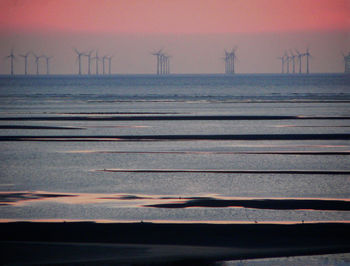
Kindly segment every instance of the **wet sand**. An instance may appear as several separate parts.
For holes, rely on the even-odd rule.
[[[231,200],[208,198],[200,198],[198,199],[189,199],[182,202],[176,202],[150,205],[146,205],[146,207],[164,208],[178,208],[201,207],[219,208],[228,207],[239,207],[259,209],[289,210],[318,210],[341,211],[350,211],[350,201],[334,200],[328,200],[294,199],[263,199],[241,200]]]
[[[225,174],[293,174],[314,175],[346,175],[350,174],[350,170],[255,170],[233,169],[99,169],[93,171],[99,172],[122,173],[202,173]]]
[[[101,114],[96,114],[97,116],[93,116],[93,112],[91,115],[83,116],[84,115],[76,116],[45,116],[17,117],[0,117],[0,121],[96,121],[158,121],[187,120],[191,121],[214,120],[230,120],[234,121],[239,120],[349,120],[350,116],[299,116],[277,115],[166,115],[138,116],[134,115],[130,116],[126,115],[120,116],[98,116]]]
[[[140,264],[174,262],[184,263],[195,262],[207,262],[227,260],[289,256],[325,254],[350,252],[350,224],[341,223],[297,224],[286,225],[278,224],[168,224],[142,223],[121,223],[101,224],[89,222],[45,223],[16,222],[0,224],[1,246],[4,255],[2,259],[2,263],[78,263],[89,263],[93,265],[103,263],[136,263]]]
[[[84,135],[76,136],[71,135],[65,136],[62,135],[58,136],[46,136],[48,135],[36,136],[25,135],[19,136],[0,136],[0,141],[195,141],[199,140],[203,141],[212,140],[244,140],[248,141],[269,140],[350,140],[350,134],[345,134],[339,133],[341,134],[249,134],[241,135],[237,134],[233,135],[232,134],[218,135],[98,135],[88,136]]]
[[[282,198],[278,199],[274,198],[230,198],[208,197],[186,197],[140,195],[112,194],[103,194],[73,193],[69,194],[49,192],[31,192],[20,191],[16,192],[4,192],[0,193],[0,206],[14,205],[30,201],[46,201],[53,200],[57,202],[66,202],[67,199],[72,203],[76,202],[81,204],[85,201],[90,203],[95,202],[108,201],[112,202],[129,201],[129,206],[140,207],[167,208],[177,209],[194,207],[199,208],[225,208],[229,207],[238,208],[281,210],[338,211],[350,211],[350,200],[341,199],[313,198]],[[140,206],[138,200],[146,200]]]
[[[81,130],[85,128],[73,127],[68,127],[50,126],[37,126],[31,125],[33,126],[25,125],[0,125],[0,129],[17,129],[36,130]]]

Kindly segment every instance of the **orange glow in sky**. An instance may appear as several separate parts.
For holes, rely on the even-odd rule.
[[[350,0],[345,0],[1,0],[0,5],[0,30],[4,32],[46,32],[50,31],[67,32],[108,33],[174,34],[240,33],[304,31],[335,30],[350,30]]]

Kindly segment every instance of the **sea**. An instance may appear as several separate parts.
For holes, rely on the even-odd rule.
[[[264,74],[204,75],[130,75],[80,76],[76,75],[0,76],[0,221],[72,221],[186,223],[289,223],[350,222],[350,74]],[[330,255],[230,262],[224,265],[350,265],[350,254]]]

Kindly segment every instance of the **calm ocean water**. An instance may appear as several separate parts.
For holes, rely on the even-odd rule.
[[[159,221],[252,222],[349,221],[350,179],[350,76],[338,74],[326,75],[244,75],[226,76],[222,75],[128,76],[82,77],[76,76],[0,77],[0,159],[1,220],[70,220]]]
[[[350,76],[339,74],[323,75],[180,75],[156,77],[152,75],[83,77],[76,76],[0,77],[0,220],[66,220],[188,222],[283,222],[350,221]]]

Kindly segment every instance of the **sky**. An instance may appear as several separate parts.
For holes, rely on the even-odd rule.
[[[116,74],[149,74],[155,72],[156,59],[150,53],[161,48],[171,56],[171,73],[222,73],[224,69],[224,49],[230,50],[237,45],[237,57],[236,68],[238,73],[277,73],[281,71],[281,63],[277,58],[287,51],[295,53],[296,49],[303,53],[308,46],[312,55],[311,72],[342,72],[344,68],[342,53],[350,53],[350,0],[0,0],[0,55],[3,59],[13,48],[16,55],[32,51],[37,54],[52,56],[51,69],[52,74],[66,74],[77,73],[78,68],[73,48],[83,51],[98,50],[100,55],[113,55],[112,72]],[[23,73],[24,63],[22,57],[17,57],[15,64],[15,73]],[[10,60],[2,60],[0,67],[0,74],[9,73]],[[29,72],[34,73],[34,59],[30,58]],[[83,58],[83,72],[86,73],[87,63]],[[40,66],[42,73],[45,67],[43,60]]]

